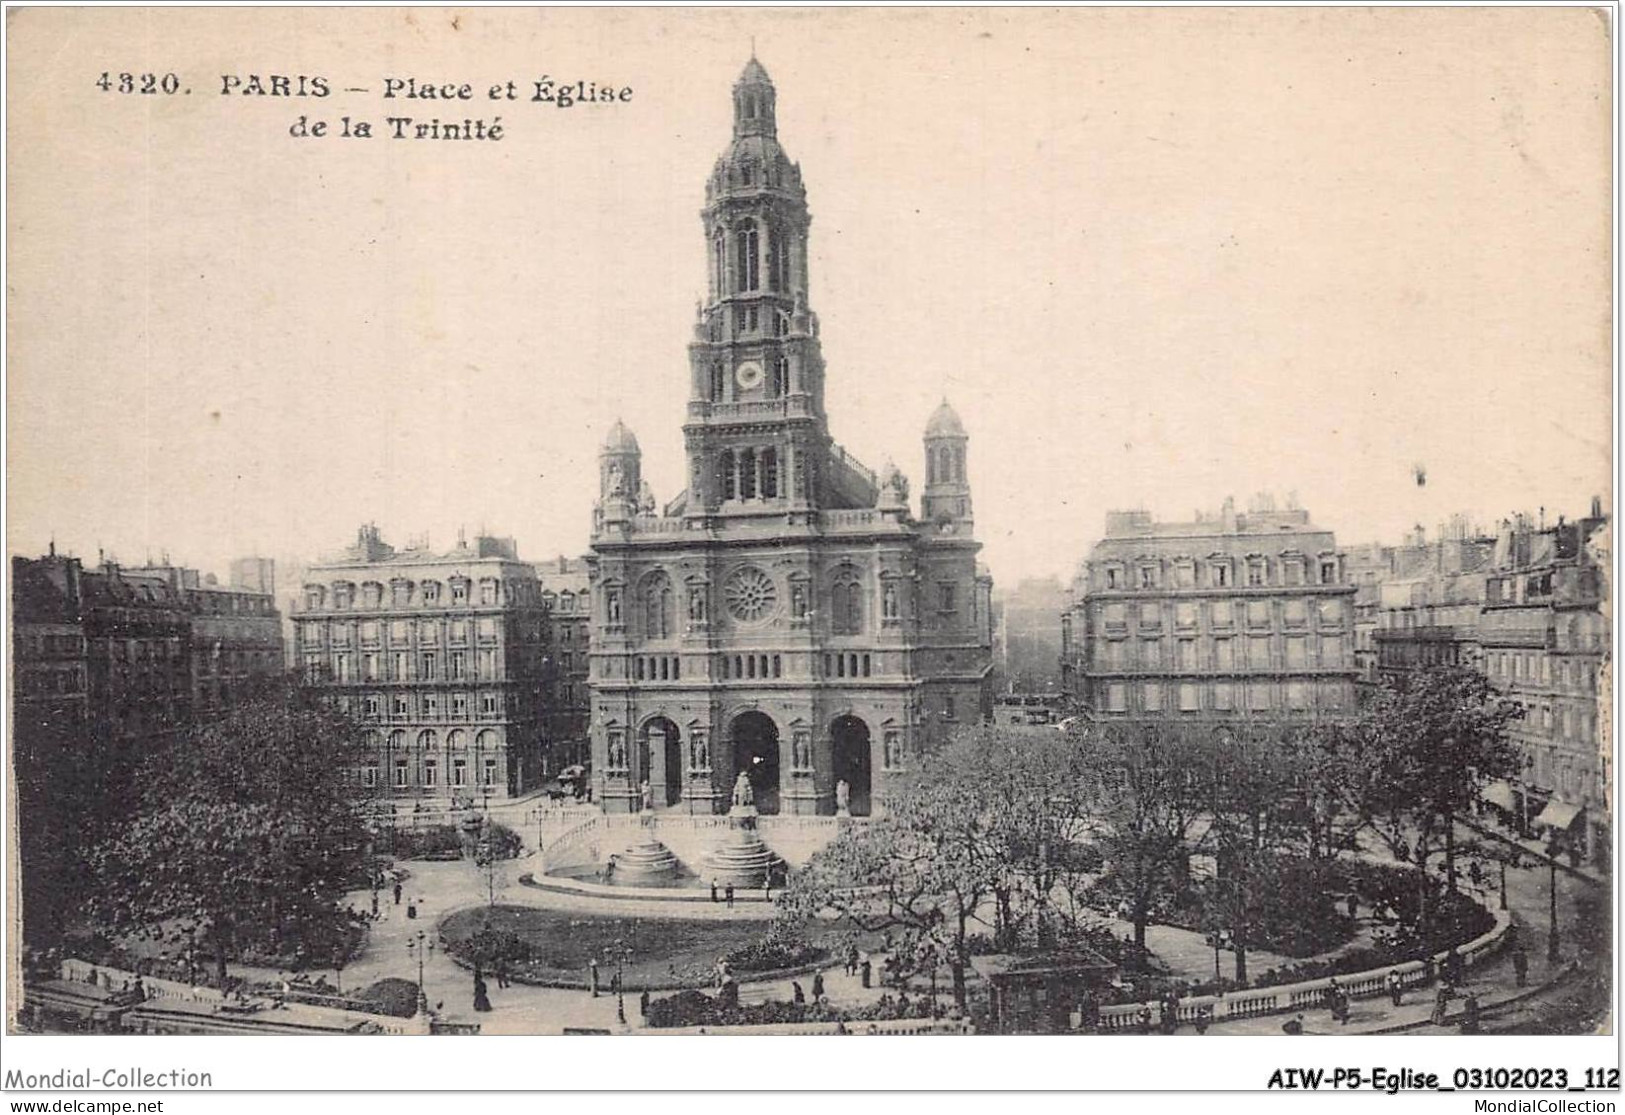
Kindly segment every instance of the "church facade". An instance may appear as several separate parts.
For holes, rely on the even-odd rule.
[[[868,814],[881,808],[889,785],[923,749],[939,746],[956,725],[981,721],[989,703],[991,579],[978,568],[964,426],[945,401],[928,420],[923,439],[925,484],[916,516],[905,477],[889,463],[878,476],[832,441],[824,408],[826,378],[817,317],[808,304],[808,209],[800,172],[776,139],[775,87],[754,57],[733,87],[733,139],[710,175],[702,217],[709,280],[689,348],[689,399],[683,432],[687,458],[686,489],[661,507],[643,478],[638,440],[618,421],[603,444],[589,564],[593,604],[591,737],[595,794],[607,812],[631,812],[649,806],[702,814],[726,811],[739,775],[748,775],[757,807],[765,814]]]

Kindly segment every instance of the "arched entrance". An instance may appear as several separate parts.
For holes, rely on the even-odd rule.
[[[683,777],[683,764],[680,732],[676,725],[666,717],[655,717],[645,724],[640,743],[640,755],[644,764],[640,775],[650,781],[653,800],[656,805],[674,806],[680,801]]]
[[[731,728],[734,780],[741,771],[749,774],[758,811],[765,815],[778,814],[780,805],[779,798],[780,773],[778,728],[771,718],[760,712],[751,711],[742,714],[733,721]]]
[[[849,788],[849,810],[853,816],[868,816],[871,811],[871,736],[867,724],[856,716],[845,715],[836,719],[831,726],[833,771],[836,782],[845,781]]]

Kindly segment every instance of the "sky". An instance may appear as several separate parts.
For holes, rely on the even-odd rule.
[[[706,175],[730,138],[730,87],[753,48],[777,85],[779,138],[801,167],[812,213],[810,305],[820,314],[832,435],[874,469],[892,457],[920,490],[924,422],[945,396],[963,416],[982,554],[998,583],[1070,571],[1100,534],[1107,509],[1141,507],[1172,520],[1265,490],[1296,499],[1344,544],[1387,540],[1460,511],[1487,525],[1517,510],[1580,515],[1595,494],[1611,503],[1610,112],[1606,14],[1576,9],[1138,9],[1061,10],[18,10],[10,13],[7,530],[10,552],[170,559],[216,572],[240,554],[310,559],[346,546],[361,523],[449,548],[461,528],[515,536],[529,559],[586,550],[603,433],[620,416],[642,442],[645,474],[663,503],[682,485],[688,339],[706,268],[699,216]],[[500,143],[292,137],[297,120],[499,117]],[[490,85],[546,77],[633,88],[628,102],[571,108],[485,99]],[[69,51],[111,71],[174,73],[190,94],[121,94],[60,59]],[[325,76],[328,98],[221,95],[222,75]],[[381,99],[388,76],[472,85],[466,104]]]

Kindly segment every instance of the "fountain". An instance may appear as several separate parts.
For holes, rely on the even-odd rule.
[[[622,851],[610,857],[607,874],[608,881],[630,886],[645,885],[660,885],[678,875],[680,865],[675,855],[654,836],[652,829],[652,814],[645,814],[641,833]]]
[[[761,887],[766,881],[776,858],[757,832],[758,811],[754,804],[754,791],[747,773],[741,771],[735,785],[727,833],[719,844],[707,853],[704,860],[704,874],[719,884],[750,888]]]

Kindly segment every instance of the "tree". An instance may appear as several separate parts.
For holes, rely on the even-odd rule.
[[[178,732],[171,743],[147,757],[138,770],[139,803],[124,830],[96,847],[89,858],[94,881],[91,913],[108,931],[206,943],[214,957],[217,975],[224,983],[228,957],[248,949],[329,962],[350,946],[353,938],[337,900],[361,876],[367,843],[357,772],[361,755],[358,727],[288,680],[276,679],[263,683],[223,716]]]
[[[1096,784],[1085,747],[1053,729],[985,726],[958,734],[933,769],[933,779],[954,782],[960,795],[976,803],[982,821],[966,836],[971,842],[966,853],[981,864],[994,899],[996,944],[1005,951],[1015,948],[1029,926],[1040,947],[1053,940],[1057,921],[1076,921],[1079,915],[1077,898],[1098,871],[1100,856],[1090,843],[1097,823],[1092,808]],[[1063,894],[1068,901],[1064,910],[1058,900]]]
[[[1106,723],[1090,726],[1077,746],[1088,757],[1090,794],[1099,823],[1098,844],[1134,928],[1135,948],[1144,952],[1146,928],[1159,908],[1174,899],[1189,882],[1189,861],[1192,832],[1203,811],[1206,764],[1198,737],[1180,727],[1155,724]]]
[[[924,756],[888,803],[885,817],[847,829],[794,876],[778,900],[782,915],[799,923],[833,911],[866,931],[897,930],[896,951],[905,956],[933,953],[944,958],[952,974],[955,1004],[965,1009],[970,927],[992,886],[992,865],[986,853],[988,817],[981,798],[942,753]]]
[[[1515,744],[1506,737],[1506,725],[1525,714],[1522,706],[1502,696],[1478,670],[1446,664],[1386,678],[1369,715],[1358,724],[1356,745],[1362,760],[1352,796],[1360,816],[1402,860],[1408,858],[1420,868],[1420,923],[1425,935],[1428,916],[1427,866],[1434,855],[1444,852],[1447,886],[1455,888],[1454,817],[1469,810],[1489,782],[1512,778],[1522,771],[1523,759]]]

